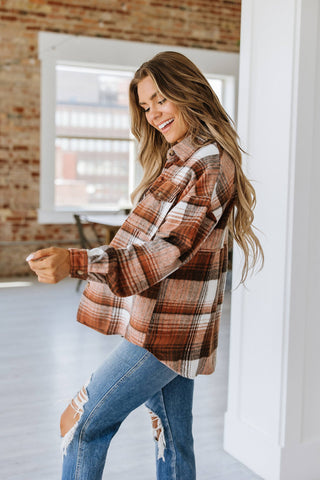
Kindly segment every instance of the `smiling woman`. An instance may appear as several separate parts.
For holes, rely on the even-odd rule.
[[[29,262],[41,282],[55,283],[67,276],[89,280],[78,309],[78,321],[104,334],[119,334],[124,338],[119,346],[92,375],[63,413],[61,420],[61,432],[64,438],[63,480],[101,478],[109,445],[124,419],[141,404],[145,404],[151,413],[157,456],[157,479],[162,480],[196,480],[192,430],[193,379],[198,375],[207,375],[214,372],[228,261],[228,228],[244,252],[245,260],[242,281],[262,253],[260,244],[252,229],[253,210],[255,203],[255,192],[241,169],[241,154],[236,133],[229,118],[205,77],[188,58],[176,52],[161,52],[141,66],[130,83],[129,94],[132,130],[140,145],[138,158],[144,169],[144,177],[133,195],[136,205],[110,244],[90,250],[52,248],[35,252]]]

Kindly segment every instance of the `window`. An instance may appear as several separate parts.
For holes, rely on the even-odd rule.
[[[130,207],[130,193],[138,182],[141,173],[136,162],[136,144],[131,134],[128,107],[128,87],[134,71],[144,61],[159,52],[173,47],[57,34],[41,32],[39,36],[39,55],[42,63],[41,136],[40,208],[38,215],[39,223],[72,223],[74,212],[96,212],[117,211]],[[230,115],[234,118],[235,89],[239,55],[193,49],[176,48],[194,61],[203,71]]]
[[[130,130],[127,91],[134,72],[79,66],[57,64],[56,68],[55,175],[54,208],[62,210],[75,210],[96,211],[109,209],[116,210],[130,208],[130,194],[135,185],[134,171],[135,150],[133,138],[130,134]]]

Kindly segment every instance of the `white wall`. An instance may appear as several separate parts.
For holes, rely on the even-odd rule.
[[[241,287],[234,291],[232,298],[231,349],[229,383],[229,398],[225,429],[225,449],[231,453],[267,480],[320,480],[320,372],[320,319],[317,298],[320,294],[319,270],[320,264],[319,186],[320,182],[319,148],[320,138],[320,9],[319,0],[243,0],[240,62],[239,109],[238,129],[245,148],[250,153],[246,166],[249,177],[254,179],[258,199],[255,224],[263,232],[261,236],[266,258],[264,270],[249,281],[247,290]],[[238,284],[240,272],[240,254],[235,250],[234,286]]]

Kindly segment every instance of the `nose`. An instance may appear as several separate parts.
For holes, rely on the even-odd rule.
[[[156,105],[151,107],[150,106],[149,117],[149,121],[153,123],[161,117],[161,112],[158,107],[158,105]]]

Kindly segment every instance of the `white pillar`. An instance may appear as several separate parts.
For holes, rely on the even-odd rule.
[[[242,10],[238,130],[244,147],[251,154],[245,162],[249,177],[253,178],[258,200],[254,224],[264,233],[260,236],[265,252],[265,268],[247,282],[247,290],[241,287],[234,291],[232,296],[228,411],[225,418],[225,449],[266,480],[320,480],[320,317],[318,301],[320,297],[320,3],[316,0],[242,0]],[[234,256],[234,270],[233,287],[237,285],[240,275],[240,254],[236,248]]]

